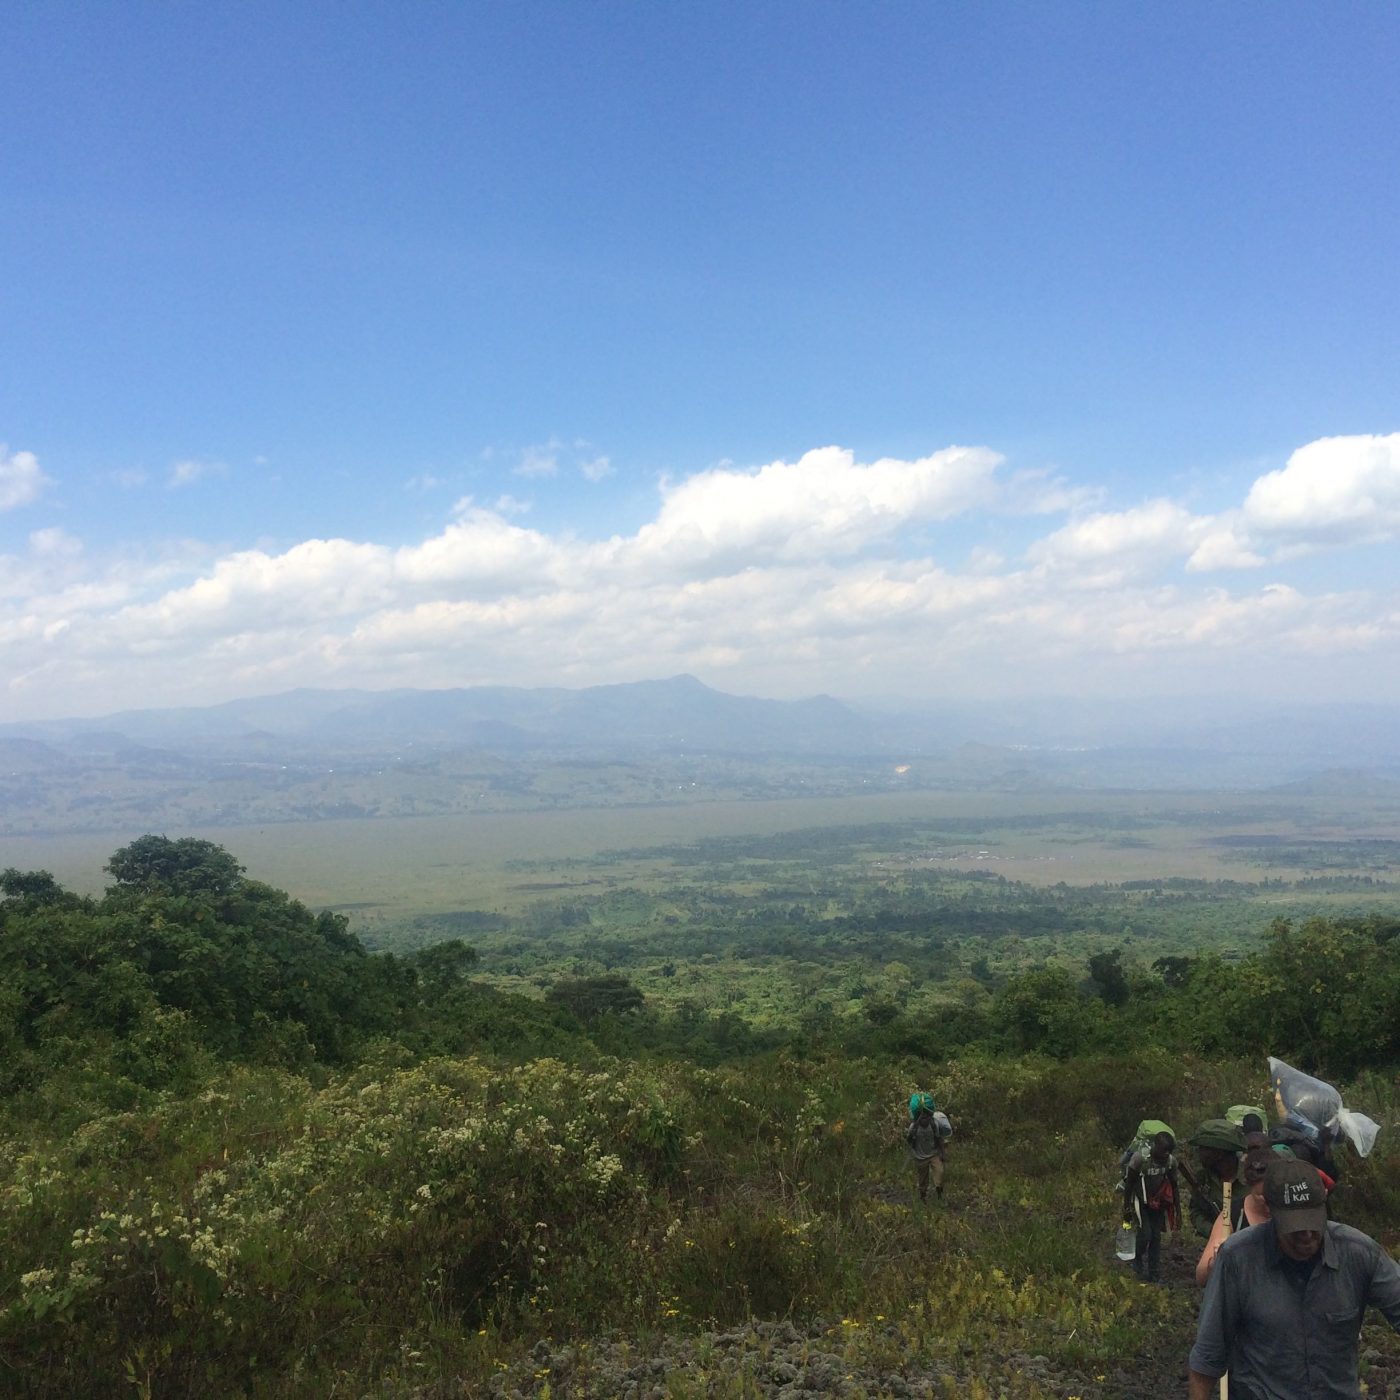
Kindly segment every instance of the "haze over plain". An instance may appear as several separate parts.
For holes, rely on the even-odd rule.
[[[0,441],[0,721],[223,700],[304,686],[587,685],[689,673],[724,691],[784,696],[1201,695],[1400,700],[1400,422],[1396,349],[1400,11],[1373,6],[1108,10],[1086,5],[864,9],[824,4],[428,9],[78,5],[4,16],[9,117],[0,149]]]

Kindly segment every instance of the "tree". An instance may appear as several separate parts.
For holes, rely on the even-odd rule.
[[[1160,976],[1164,985],[1170,989],[1177,989],[1186,986],[1190,979],[1196,960],[1190,956],[1164,955],[1154,960],[1151,966]]]
[[[438,998],[448,993],[465,981],[467,973],[478,963],[478,952],[460,939],[451,939],[420,949],[411,960],[418,974],[421,987],[431,998]]]
[[[0,872],[0,891],[8,899],[35,904],[48,904],[57,903],[66,895],[51,873],[44,871],[22,872],[12,867]]]
[[[899,1017],[901,1013],[899,1005],[891,998],[881,996],[867,999],[863,1005],[863,1012],[869,1022],[876,1027],[886,1026]]]
[[[606,1014],[619,1015],[640,1009],[644,1002],[643,993],[623,974],[604,974],[596,976],[565,979],[555,983],[545,995],[546,1001],[564,1008],[582,1022],[594,1021]]]
[[[245,869],[231,854],[215,843],[196,838],[170,839],[164,836],[146,835],[115,852],[105,867],[118,886],[148,893],[224,895],[235,891],[242,882]]]
[[[1085,1014],[1086,1000],[1068,972],[1061,968],[1050,967],[1031,970],[1014,977],[997,993],[993,1008],[993,1020],[1014,1049],[1021,1051],[1037,1051],[1057,1057],[1067,1057],[1080,1052],[1090,1044],[1097,1029],[1095,1019]]]
[[[1092,955],[1088,961],[1089,974],[1102,1000],[1111,1006],[1124,1006],[1129,999],[1130,988],[1127,976],[1122,964],[1122,947]]]

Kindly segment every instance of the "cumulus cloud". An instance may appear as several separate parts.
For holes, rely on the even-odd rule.
[[[145,703],[154,692],[171,704],[303,684],[584,684],[688,670],[757,692],[987,690],[1001,683],[1065,689],[1152,670],[1234,680],[1286,660],[1304,674],[1338,673],[1351,662],[1400,676],[1400,597],[1391,578],[1346,592],[1312,593],[1280,571],[1300,541],[1374,539],[1395,460],[1391,440],[1331,440],[1315,446],[1350,486],[1328,496],[1313,454],[1302,448],[1230,510],[1207,516],[1163,496],[1109,511],[1096,496],[1050,476],[1002,478],[1001,457],[984,447],[949,447],[920,458],[865,461],[835,446],[747,469],[727,464],[661,483],[653,516],[632,532],[600,540],[524,525],[516,499],[501,494],[490,509],[464,496],[438,531],[407,545],[330,538],[209,556],[199,544],[182,543],[159,555],[99,555],[60,529],[32,531],[23,550],[0,559],[0,717]],[[1018,558],[977,536],[1025,510],[1036,497],[1067,516]]]
[[[1103,569],[1089,581],[1104,582],[1145,574],[1178,557],[1189,573],[1254,569],[1328,548],[1382,542],[1400,537],[1400,433],[1386,436],[1351,436],[1320,439],[1296,450],[1283,467],[1257,477],[1240,506],[1211,515],[1195,515],[1182,505],[1162,497],[1122,511],[1081,515],[1030,548],[1028,558],[1041,566],[1074,568],[1098,561]]]
[[[1086,582],[1111,587],[1127,578],[1153,571],[1164,563],[1195,551],[1209,532],[1210,520],[1195,516],[1179,504],[1160,497],[1124,511],[1094,513],[1071,522],[1031,547],[1027,556],[1032,563],[1061,572],[1080,572]]]
[[[613,474],[614,469],[608,456],[600,455],[583,460],[579,466],[580,474],[589,482],[596,483]]]
[[[994,499],[993,474],[1002,458],[986,449],[953,447],[912,462],[884,458],[868,465],[857,464],[852,452],[834,446],[807,452],[795,463],[776,461],[751,472],[719,467],[664,486],[662,505],[656,520],[639,531],[635,544],[639,552],[673,562],[793,560],[852,554],[911,525],[948,518]]]
[[[1199,542],[1186,560],[1186,568],[1193,572],[1253,568],[1261,567],[1267,562],[1264,556],[1254,550],[1235,524],[1226,519],[1215,521],[1203,521]]]
[[[43,489],[52,482],[41,470],[37,457],[31,451],[17,451],[10,455],[4,445],[0,443],[0,510],[7,510],[31,504],[38,499]]]
[[[1400,433],[1383,436],[1341,436],[1319,439],[1293,452],[1284,468],[1264,474],[1254,482],[1243,505],[1242,517],[1246,528],[1267,536],[1281,536],[1313,543],[1375,542],[1392,538],[1400,531]]]

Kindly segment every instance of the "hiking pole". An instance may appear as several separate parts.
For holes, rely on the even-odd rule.
[[[1222,1180],[1222,1195],[1223,1199],[1222,1214],[1224,1225],[1224,1233],[1223,1238],[1228,1238],[1231,1232],[1231,1202],[1233,1181],[1228,1180]],[[1219,1390],[1220,1400],[1228,1400],[1229,1392],[1228,1372],[1220,1377]]]

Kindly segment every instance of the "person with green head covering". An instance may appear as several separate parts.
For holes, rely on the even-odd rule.
[[[944,1188],[944,1169],[946,1161],[946,1142],[953,1129],[946,1114],[938,1110],[932,1092],[916,1090],[909,1099],[909,1122],[905,1134],[908,1153],[915,1168],[919,1201],[926,1202],[931,1181],[937,1197],[942,1197]]]
[[[1204,1238],[1209,1238],[1223,1207],[1226,1183],[1234,1184],[1239,1178],[1241,1158],[1246,1148],[1246,1138],[1243,1129],[1228,1118],[1216,1118],[1203,1121],[1186,1141],[1194,1150],[1201,1170],[1187,1177],[1191,1190],[1188,1212],[1194,1228]]]

